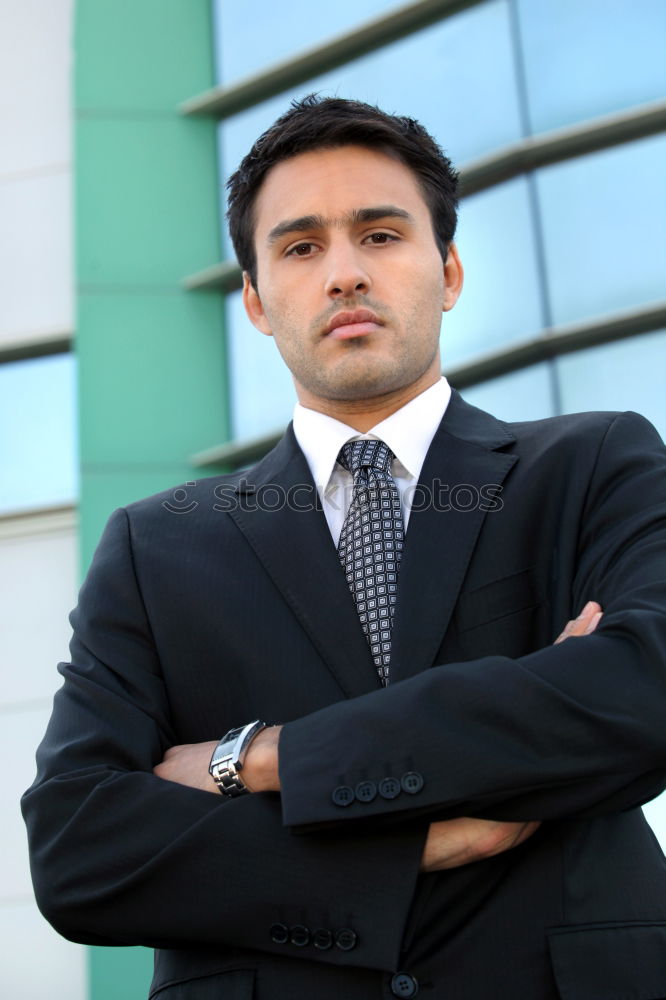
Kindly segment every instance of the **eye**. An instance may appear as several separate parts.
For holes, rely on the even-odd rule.
[[[308,242],[302,242],[293,246],[286,251],[286,256],[306,257],[311,255],[312,251],[316,248],[315,244]]]
[[[375,232],[366,237],[363,242],[378,246],[384,246],[399,239],[395,235],[384,232]]]

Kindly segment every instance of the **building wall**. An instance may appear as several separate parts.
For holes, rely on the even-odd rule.
[[[49,718],[52,696],[59,684],[55,661],[66,656],[69,633],[67,615],[75,600],[78,572],[73,386],[73,363],[69,356],[50,357],[48,353],[69,340],[73,326],[71,99],[71,0],[24,0],[17,4],[0,4],[0,409],[0,750],[4,763],[0,794],[1,849],[0,854],[0,993],[15,1000],[31,1000],[45,994],[57,1000],[83,1000],[87,996],[86,950],[59,937],[39,914],[32,893],[24,828],[17,799],[34,777],[34,753]]]
[[[0,10],[0,126],[4,138],[0,148],[0,269],[3,290],[0,299],[0,346],[28,340],[40,342],[50,335],[71,332],[73,325],[71,186],[72,181],[70,68],[71,64],[71,22],[72,0],[24,0],[19,4],[3,4]]]
[[[213,85],[210,0],[81,0],[76,6],[75,36],[77,54],[75,76],[77,355],[79,372],[80,492],[80,532],[83,569],[87,566],[106,519],[115,507],[197,476],[189,456],[228,435],[223,308],[218,295],[191,296],[180,284],[183,276],[219,258],[220,248],[215,124],[207,119],[191,120],[180,115],[176,107],[183,97]],[[153,957],[147,949],[97,948],[90,949],[90,1000],[139,1000],[146,995]]]
[[[29,870],[25,829],[18,807],[19,797],[34,778],[34,753],[49,719],[52,697],[61,680],[55,670],[55,661],[66,657],[69,630],[67,616],[74,602],[78,572],[76,516],[71,508],[0,519],[0,752],[5,763],[0,790],[0,814],[2,825],[2,850],[0,854],[0,982],[3,995],[14,1000],[31,1000],[45,994],[60,1000],[83,1000],[86,996],[86,950],[59,937],[39,914],[33,896]]]

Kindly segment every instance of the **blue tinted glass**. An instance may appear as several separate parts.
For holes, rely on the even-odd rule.
[[[535,334],[542,327],[542,311],[526,180],[520,178],[462,201],[457,242],[465,272],[465,283],[460,299],[452,311],[443,315],[441,351],[445,369],[478,353],[494,349],[509,341]]]
[[[78,476],[76,443],[75,364],[72,355],[61,355],[0,366],[0,510],[4,511],[73,502],[78,494]]]
[[[666,851],[666,793],[662,793],[658,798],[652,801],[642,808],[648,821],[661,845],[662,850]]]
[[[291,99],[313,91],[375,103],[390,112],[409,115],[422,121],[458,165],[520,136],[521,130],[506,0],[494,0],[376,51],[233,117],[221,125],[220,150],[223,176],[231,173],[259,135],[288,107]]]
[[[554,323],[564,323],[642,304],[648,301],[663,298],[666,272],[666,137],[655,137],[561,164],[539,171],[537,181],[542,214],[548,277]]]
[[[523,370],[502,376],[463,390],[462,394],[468,402],[490,412],[502,420],[515,421],[539,419],[553,415],[551,374],[547,363],[542,363]]]
[[[574,412],[585,410],[634,410],[646,416],[666,439],[666,330],[635,337],[568,355],[557,360],[561,396],[564,412]]]
[[[336,36],[346,33],[355,27],[403,5],[402,0],[389,3],[384,0],[336,0],[334,11],[326,3],[314,3],[310,0],[289,0],[288,7],[273,0],[253,0],[251,5],[224,0],[213,0],[215,50],[218,81],[225,84],[259,72],[276,63],[297,55],[302,51]]]
[[[666,91],[666,3],[662,0],[517,0],[524,55],[532,129],[541,131],[662,97]]]
[[[226,296],[226,309],[231,397],[232,433],[233,438],[245,438],[280,429],[290,420],[296,398],[290,373],[279,354],[273,338],[262,334],[248,320],[243,306],[241,292]]]

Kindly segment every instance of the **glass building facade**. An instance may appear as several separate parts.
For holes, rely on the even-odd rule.
[[[482,354],[501,354],[524,341],[577,324],[602,326],[614,315],[662,302],[666,294],[666,197],[666,136],[649,134],[572,156],[561,151],[538,169],[522,169],[463,198],[457,240],[467,279],[459,304],[443,319],[441,344],[444,369],[465,386],[467,398],[508,419],[546,416],[576,409],[617,409],[619,404],[648,412],[662,432],[666,431],[666,402],[663,343],[658,327],[623,346],[631,367],[615,365],[620,347],[605,342],[575,354],[570,340],[563,353],[510,374],[512,362],[506,358],[500,378],[480,380],[465,368]],[[551,0],[486,0],[410,33],[224,117],[219,126],[221,178],[229,175],[256,137],[296,98],[310,91],[365,100],[391,111],[417,117],[428,127],[465,176],[474,174],[481,161],[578,129],[594,128],[599,122],[658,102],[666,92],[666,65],[660,53],[666,36],[666,7],[657,0],[581,3]],[[301,2],[290,5],[290,16],[267,2],[255,4],[251,26],[242,9],[219,0],[214,4],[217,78],[226,93],[251,74],[266,73],[266,92],[272,84],[264,64],[297,57],[301,49],[330,44],[330,16]],[[289,419],[294,400],[290,379],[271,341],[257,336],[243,312],[239,291],[230,291],[226,298],[232,436],[243,440],[276,430]],[[351,5],[335,22],[350,26],[395,10],[370,2]],[[635,381],[633,390],[619,385],[636,368],[657,373],[653,379]],[[618,374],[611,382],[606,374],[610,364]]]
[[[23,837],[16,816],[16,796],[31,778],[32,758],[57,680],[52,664],[65,653],[65,612],[74,600],[78,545],[83,571],[112,507],[177,483],[259,458],[290,418],[295,399],[291,379],[272,341],[248,324],[240,298],[240,278],[224,223],[222,184],[257,136],[296,98],[311,92],[357,98],[423,121],[461,171],[463,194],[457,240],[467,276],[463,296],[441,325],[443,369],[468,400],[506,419],[531,419],[586,409],[638,409],[666,435],[666,4],[659,0],[425,0],[407,3],[339,0],[334,9],[302,0],[254,0],[28,0],[0,16],[0,86],[20,96],[0,109],[4,143],[0,154],[0,553],[7,623],[3,630],[3,743],[6,757],[22,762],[16,777],[3,785],[0,810],[9,832],[0,897],[0,926],[13,958],[3,979],[19,976],[26,998],[47,990],[54,1000],[138,1000],[146,996],[152,958],[144,949],[86,949],[56,940],[31,903]],[[659,839],[666,845],[665,797],[645,807]],[[27,941],[38,941],[43,963],[26,958]]]

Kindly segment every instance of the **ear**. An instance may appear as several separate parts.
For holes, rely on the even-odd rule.
[[[248,272],[243,272],[243,289],[242,294],[244,307],[251,322],[258,330],[266,335],[272,335],[272,327],[264,311],[259,294],[252,283],[250,276]]]
[[[450,243],[448,250],[447,258],[444,268],[444,292],[443,311],[449,311],[455,305],[463,287],[464,273],[461,261],[455,243]]]

